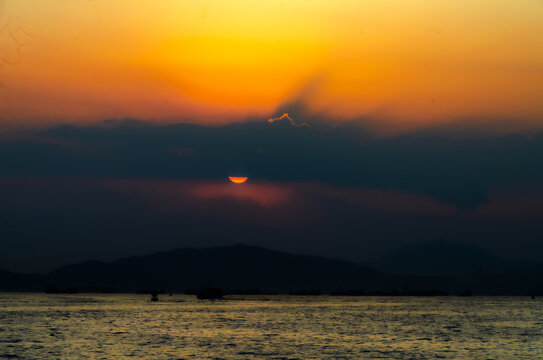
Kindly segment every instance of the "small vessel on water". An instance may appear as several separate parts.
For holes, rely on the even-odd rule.
[[[196,294],[197,298],[202,300],[203,299],[219,299],[223,298],[223,294],[224,295],[222,290],[218,288],[209,287],[205,287],[198,290]]]

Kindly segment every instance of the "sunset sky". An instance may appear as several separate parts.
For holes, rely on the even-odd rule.
[[[477,244],[513,259],[543,260],[543,1],[539,0],[254,0],[0,0],[0,268],[40,272],[65,263],[93,258],[108,259],[187,246],[229,245],[241,242],[297,252],[331,256],[358,261],[373,259],[402,245],[441,239]],[[228,177],[248,178],[245,183],[234,184]]]
[[[470,123],[493,131],[507,123],[513,130],[541,127],[543,82],[543,3],[538,0],[443,0],[384,0],[380,1],[358,0],[258,0],[135,1],[115,0],[2,0],[0,4],[0,78],[2,85],[2,124],[7,125],[93,122],[111,118],[190,122],[216,124],[277,115],[276,111],[293,102],[303,107],[305,115],[319,114],[332,123],[363,119],[385,132],[395,132],[447,123]]]

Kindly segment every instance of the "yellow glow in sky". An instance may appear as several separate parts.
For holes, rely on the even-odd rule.
[[[0,121],[4,124],[41,124],[55,122],[91,122],[113,117],[209,123],[241,121],[249,117],[269,118],[282,103],[301,101],[310,113],[324,114],[337,121],[367,118],[386,127],[423,127],[441,123],[473,121],[490,124],[513,121],[519,125],[543,126],[543,45],[543,2],[536,0],[378,0],[281,0],[196,0],[190,1],[168,0],[0,0]]]

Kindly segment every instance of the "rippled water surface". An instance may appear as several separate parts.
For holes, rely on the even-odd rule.
[[[543,300],[524,298],[468,298],[446,297],[441,298],[319,297],[264,296],[240,297],[218,301],[199,301],[189,295],[162,296],[159,303],[150,303],[146,295],[92,295],[0,294],[0,358],[31,359],[80,359],[145,358],[168,359],[357,359],[425,359],[448,358],[491,359],[543,359]]]

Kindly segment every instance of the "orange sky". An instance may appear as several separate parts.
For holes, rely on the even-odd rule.
[[[146,120],[189,121],[204,123],[221,123],[257,117],[267,120],[282,103],[297,100],[306,104],[309,113],[323,113],[338,122],[366,116],[383,127],[413,128],[451,122],[477,121],[490,128],[509,120],[518,127],[543,125],[543,3],[538,0],[378,0],[257,0],[196,0],[190,1],[168,0],[0,0],[0,122],[4,125],[48,124],[58,122],[85,122],[128,117]]]

